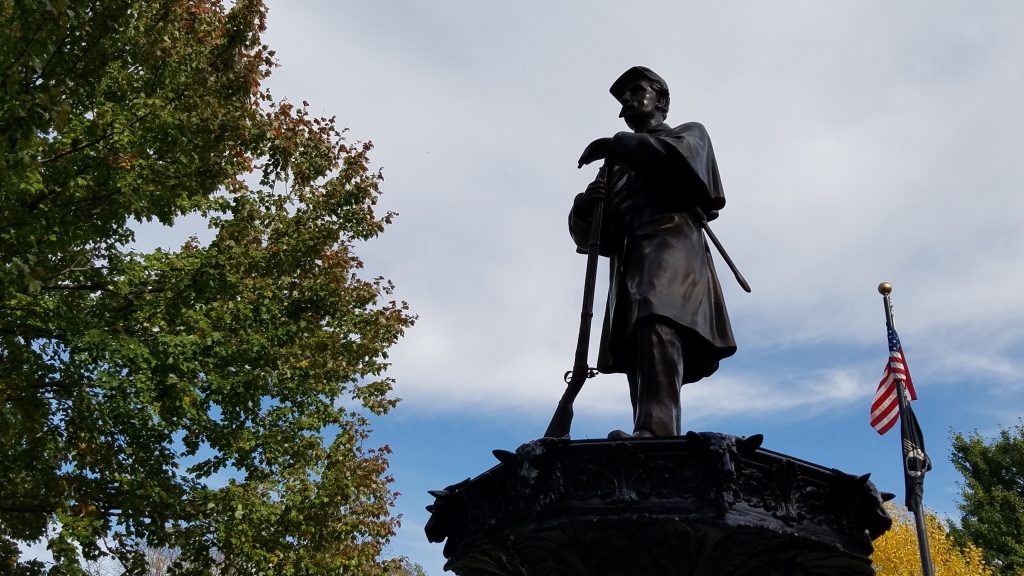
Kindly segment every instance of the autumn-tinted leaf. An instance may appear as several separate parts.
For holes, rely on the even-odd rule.
[[[413,321],[404,303],[392,301],[390,282],[364,277],[352,244],[377,236],[393,216],[374,212],[381,176],[369,168],[370,145],[347,141],[332,118],[315,118],[302,106],[275,100],[261,85],[275,62],[261,39],[267,8],[258,0],[61,1],[0,3],[0,143],[4,148],[0,179],[0,564],[19,574],[77,573],[81,559],[109,553],[131,572],[145,565],[152,546],[174,550],[177,573],[298,574],[372,573],[384,570],[378,554],[395,529],[385,451],[373,451],[365,414],[383,414],[394,406],[385,353]],[[215,236],[206,245],[191,238],[177,250],[131,251],[137,222],[171,223],[190,213],[208,217]],[[55,562],[48,566],[20,559],[17,544],[48,538]]]

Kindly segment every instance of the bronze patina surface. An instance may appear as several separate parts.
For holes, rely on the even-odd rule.
[[[871,541],[892,525],[881,503],[893,495],[881,495],[866,476],[855,476],[761,448],[761,436],[742,438],[723,434],[691,432],[682,437],[576,441],[547,438],[528,443],[513,452],[495,451],[500,464],[477,477],[432,493],[436,497],[425,533],[432,542],[445,541],[446,568],[462,576],[504,575],[625,576],[657,574],[663,576],[871,576]]]

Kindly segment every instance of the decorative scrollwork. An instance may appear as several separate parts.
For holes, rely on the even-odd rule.
[[[670,438],[577,441],[547,438],[524,444],[514,452],[495,450],[498,465],[477,477],[432,493],[435,499],[426,531],[431,542],[445,541],[446,568],[461,576],[536,575],[635,575],[657,573],[666,576],[716,576],[720,574],[799,574],[807,576],[870,576],[871,540],[886,530],[890,522],[881,505],[883,497],[865,475],[857,477],[760,448],[761,436],[744,438],[705,432]]]

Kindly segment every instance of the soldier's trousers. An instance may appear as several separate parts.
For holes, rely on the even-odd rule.
[[[680,400],[679,395],[683,380],[683,343],[680,332],[673,322],[649,316],[637,322],[633,334],[633,344],[635,348],[634,369],[627,374],[634,417],[634,433],[647,432],[655,436],[676,436],[680,434]]]

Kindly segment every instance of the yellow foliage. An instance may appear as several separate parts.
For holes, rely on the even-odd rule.
[[[914,518],[905,507],[887,503],[886,508],[894,522],[892,529],[875,541],[872,560],[878,576],[920,576],[922,572]],[[981,550],[971,545],[964,549],[957,547],[948,533],[944,524],[935,514],[925,513],[925,523],[935,576],[993,576],[993,572],[982,560]]]

